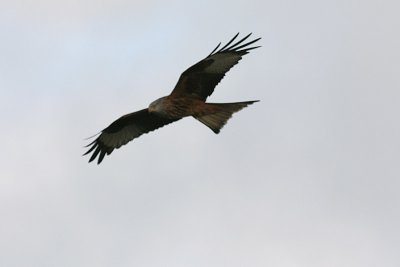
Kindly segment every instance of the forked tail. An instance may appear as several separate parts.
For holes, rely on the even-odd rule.
[[[218,134],[222,128],[232,116],[232,114],[239,111],[247,106],[259,101],[260,100],[251,101],[232,103],[224,103],[220,104],[212,103],[205,103],[207,112],[204,114],[193,116],[198,120],[204,124],[211,129],[214,133]]]

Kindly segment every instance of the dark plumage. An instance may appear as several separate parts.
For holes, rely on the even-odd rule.
[[[257,101],[252,101],[232,103],[206,103],[206,98],[213,93],[215,87],[223,78],[228,71],[241,60],[242,56],[246,54],[251,50],[260,46],[249,46],[262,38],[259,38],[245,43],[251,33],[235,43],[234,42],[239,34],[236,34],[228,43],[218,50],[221,43],[204,59],[189,68],[182,73],[175,87],[170,95],[158,99],[150,104],[148,108],[122,116],[107,127],[101,133],[95,140],[88,145],[89,149],[84,155],[93,152],[88,162],[91,162],[98,156],[97,164],[101,163],[105,156],[111,154],[113,150],[118,148],[141,135],[157,129],[187,116],[192,116],[207,126],[215,133],[219,133],[221,129],[231,117],[232,114]]]

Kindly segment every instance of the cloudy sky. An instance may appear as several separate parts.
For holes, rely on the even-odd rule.
[[[261,1],[81,1],[2,1],[0,5],[0,113],[2,148],[0,156],[0,266],[243,266],[313,267],[330,266],[400,266],[400,122],[400,50],[398,1],[315,0]],[[208,54],[219,41],[225,42],[238,32],[261,38],[262,48],[252,51],[225,77],[209,100],[219,102],[262,100],[235,115],[218,136],[190,117],[139,139],[116,151],[99,165],[87,163],[88,157],[83,157],[85,140],[122,115],[145,107],[156,98],[169,94],[182,71]]]

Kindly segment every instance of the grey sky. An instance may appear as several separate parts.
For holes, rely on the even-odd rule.
[[[395,1],[250,1],[144,1],[0,1],[0,96],[3,151],[0,156],[0,266],[305,266],[384,266],[400,266],[400,196],[400,127],[399,120],[400,74],[399,2]],[[208,54],[218,42],[226,42],[238,32],[264,38],[260,42],[262,48],[253,51],[228,73],[209,100],[218,102],[262,100],[235,115],[218,136],[196,120],[188,118],[143,137],[116,151],[99,166],[87,163],[88,157],[82,157],[85,138],[99,131],[121,115],[146,107],[151,101],[170,92],[182,71]]]

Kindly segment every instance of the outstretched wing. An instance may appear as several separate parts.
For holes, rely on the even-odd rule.
[[[177,120],[166,119],[148,111],[148,109],[144,109],[139,111],[124,115],[112,123],[106,128],[101,133],[93,142],[89,144],[90,148],[84,155],[86,155],[94,151],[89,160],[90,163],[99,155],[97,163],[101,163],[105,155],[111,154],[114,149],[117,149],[143,134],[147,133]]]
[[[171,94],[171,96],[177,96],[188,95],[200,98],[205,101],[207,97],[213,93],[215,87],[232,67],[238,63],[241,58],[251,50],[259,47],[260,46],[248,47],[262,38],[259,38],[242,44],[251,34],[251,33],[235,43],[231,44],[236,39],[239,34],[238,32],[225,46],[217,50],[221,43],[204,59],[192,66],[182,73],[174,89]]]

